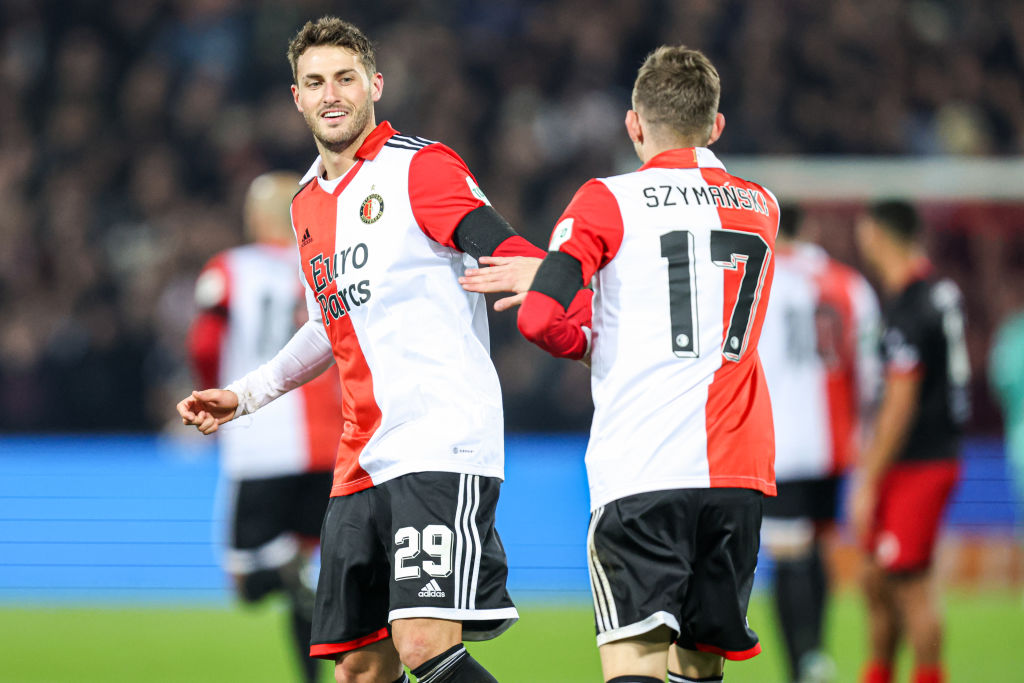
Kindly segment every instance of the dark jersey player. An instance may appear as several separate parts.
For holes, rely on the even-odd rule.
[[[868,558],[864,582],[869,612],[870,660],[863,676],[866,683],[890,682],[898,644],[905,635],[915,655],[914,683],[937,683],[943,680],[941,661],[942,624],[932,583],[932,555],[942,514],[958,476],[958,436],[969,410],[967,391],[969,368],[964,335],[964,318],[960,292],[951,281],[935,277],[918,241],[920,223],[915,208],[900,200],[876,203],[858,225],[857,237],[864,258],[877,275],[887,298],[883,308],[882,350],[885,367],[885,387],[872,438],[859,460],[850,501],[851,522]]]

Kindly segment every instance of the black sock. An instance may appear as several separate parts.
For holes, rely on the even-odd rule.
[[[776,563],[775,597],[776,607],[786,646],[790,676],[794,680],[800,676],[799,662],[806,654],[821,649],[822,629],[827,587],[827,579],[818,544],[815,543],[808,555],[800,558],[783,560]]]
[[[635,675],[626,675],[622,676],[618,676],[608,680],[607,683],[665,683],[660,679],[655,677]]]
[[[270,593],[282,588],[285,584],[278,569],[263,569],[244,575],[241,584],[241,597],[246,602],[257,602]]]
[[[464,645],[460,643],[441,654],[425,662],[420,666],[411,671],[416,678],[418,683],[497,683],[496,679],[481,666],[477,661],[473,659],[465,649]]]
[[[687,677],[681,674],[677,674],[670,671],[668,674],[668,683],[716,683],[724,681],[724,674],[706,677],[696,678]]]
[[[309,683],[314,683],[319,679],[320,660],[310,656],[310,650],[312,623],[304,614],[292,609],[291,614],[291,630],[293,642],[299,665],[303,675],[303,680]]]

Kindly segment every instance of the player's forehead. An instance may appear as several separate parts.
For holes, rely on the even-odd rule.
[[[342,46],[323,45],[308,47],[298,58],[296,62],[296,74],[299,79],[315,76],[328,77],[345,70],[355,70],[362,74],[364,70],[360,56],[354,51]]]

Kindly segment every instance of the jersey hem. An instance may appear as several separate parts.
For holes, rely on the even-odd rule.
[[[776,485],[756,477],[728,476],[720,476],[707,479],[688,478],[676,480],[638,483],[632,486],[604,493],[599,496],[591,489],[591,512],[614,501],[637,494],[678,489],[744,488],[758,491],[766,495],[773,496],[777,495]]]
[[[672,629],[676,634],[680,634],[680,627],[677,619],[666,611],[659,611],[638,622],[606,631],[597,635],[596,640],[598,646],[644,634],[649,632],[660,626],[665,625]]]
[[[354,650],[390,637],[389,628],[382,628],[375,632],[357,639],[340,643],[336,643],[314,644],[310,646],[310,656],[313,657],[333,660],[337,654]]]
[[[509,607],[490,609],[465,609],[434,607],[421,607],[396,609],[390,611],[388,619],[392,622],[398,619],[417,618],[436,618],[463,622],[463,640],[473,642],[488,640],[495,638],[503,633],[519,619],[518,610],[514,607]],[[472,622],[503,620],[496,627],[486,631],[472,630]],[[468,629],[465,622],[470,622]]]
[[[474,466],[465,462],[431,462],[429,466],[423,467],[405,465],[395,466],[356,481],[336,484],[332,487],[331,497],[338,497],[348,495],[377,486],[396,478],[409,474],[428,472],[445,472],[459,474],[475,475],[504,480],[504,466]]]

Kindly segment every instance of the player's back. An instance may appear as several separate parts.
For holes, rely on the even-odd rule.
[[[938,279],[924,272],[885,306],[885,331],[881,340],[887,375],[908,374],[917,376],[921,382],[918,406],[910,432],[898,456],[899,460],[928,460],[958,457],[958,437],[970,414],[969,394],[970,368],[966,346],[963,297],[955,283],[948,279]]]
[[[305,306],[294,248],[252,243],[222,252],[206,266],[197,284],[197,298],[203,308],[220,308],[226,315],[226,326],[220,348],[219,387],[270,360],[289,340],[305,316]],[[324,471],[333,468],[341,431],[341,389],[335,372],[328,370],[323,375],[266,406],[258,415],[227,424],[220,431],[221,458],[226,471],[239,478],[269,477],[308,471]]]
[[[709,150],[700,148],[663,153],[636,172],[601,180],[613,197],[621,226],[621,243],[594,277],[592,374],[595,416],[587,458],[593,506],[643,490],[735,486],[774,492],[772,423],[768,395],[756,350],[774,267],[772,252],[778,224],[778,204],[763,187],[731,176]]]
[[[776,477],[780,481],[821,477],[837,473],[851,462],[856,451],[861,411],[873,400],[878,386],[877,334],[878,305],[870,286],[858,272],[830,258],[819,246],[797,242],[776,248],[776,271],[758,349],[771,396],[776,438]]]

